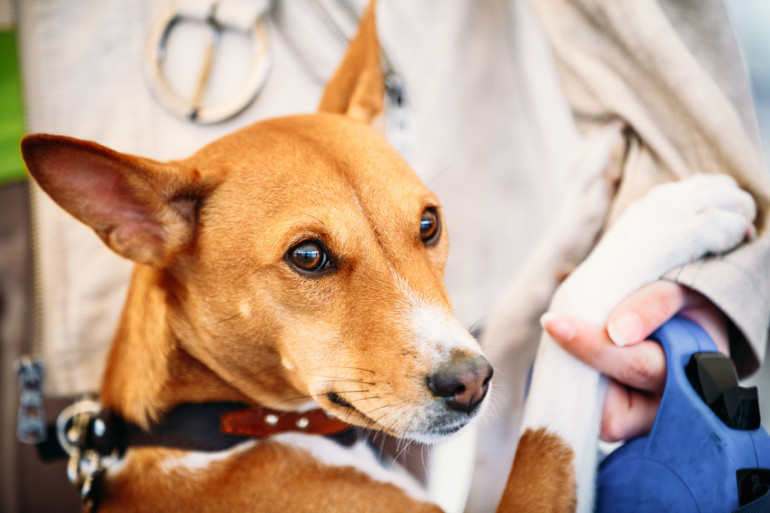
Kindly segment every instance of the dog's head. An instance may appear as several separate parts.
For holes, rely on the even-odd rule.
[[[349,422],[420,440],[433,440],[460,430],[478,410],[487,390],[491,369],[471,336],[452,315],[442,278],[449,244],[439,202],[384,139],[366,123],[380,112],[383,94],[372,8],[339,70],[328,86],[318,114],[265,120],[216,141],[185,160],[163,163],[118,153],[93,143],[47,135],[27,136],[22,145],[29,170],[45,191],[66,210],[93,228],[112,250],[140,264],[141,280],[135,276],[127,310],[138,304],[153,305],[150,295],[163,295],[162,336],[151,342],[155,360],[146,367],[112,356],[111,367],[134,365],[137,376],[122,377],[141,389],[143,380],[168,388],[184,376],[166,375],[144,378],[174,351],[183,351],[252,401],[278,409],[293,409],[311,400]],[[129,337],[136,324],[153,322],[126,310],[118,337]],[[151,416],[150,405],[138,408]]]

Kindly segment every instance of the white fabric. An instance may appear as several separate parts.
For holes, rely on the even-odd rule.
[[[227,27],[232,27],[243,32],[247,32],[253,29],[258,18],[268,12],[269,6],[267,0],[224,0],[219,3],[216,10],[216,20]]]
[[[178,0],[175,2],[171,2],[175,8],[175,12],[181,16],[200,21],[202,22],[207,20],[211,14],[214,6],[217,2],[217,0]]]

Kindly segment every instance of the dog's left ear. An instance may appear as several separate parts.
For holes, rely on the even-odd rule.
[[[376,0],[371,0],[360,22],[358,30],[336,72],[326,86],[318,110],[322,112],[330,112],[344,114],[349,117],[369,123],[383,111],[384,91],[383,78],[380,61],[380,52],[376,26]]]

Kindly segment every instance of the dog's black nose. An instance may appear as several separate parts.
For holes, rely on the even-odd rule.
[[[455,359],[443,365],[433,374],[426,378],[428,388],[434,396],[442,398],[447,406],[452,409],[472,415],[479,406],[487,393],[493,370],[487,359],[480,355],[461,359]]]

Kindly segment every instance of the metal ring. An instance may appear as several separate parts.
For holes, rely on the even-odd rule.
[[[272,60],[264,11],[257,17],[254,27],[246,34],[251,38],[253,59],[250,72],[243,87],[231,100],[219,105],[207,106],[201,104],[209,78],[212,65],[222,32],[229,28],[216,20],[214,10],[204,23],[210,28],[210,38],[197,88],[193,98],[189,100],[181,98],[171,90],[166,79],[164,68],[168,39],[175,26],[182,22],[202,22],[201,20],[184,16],[178,13],[172,4],[161,16],[151,32],[146,50],[145,63],[145,76],[150,90],[157,101],[172,114],[180,119],[202,125],[219,123],[235,117],[249,106],[262,90],[272,67]]]
[[[56,433],[59,443],[64,451],[69,455],[80,451],[80,448],[72,441],[68,438],[67,434],[68,430],[72,428],[78,417],[82,415],[94,415],[98,413],[101,408],[99,403],[92,399],[81,399],[64,409],[57,418],[56,423]],[[87,422],[82,427],[84,430],[87,426]]]

